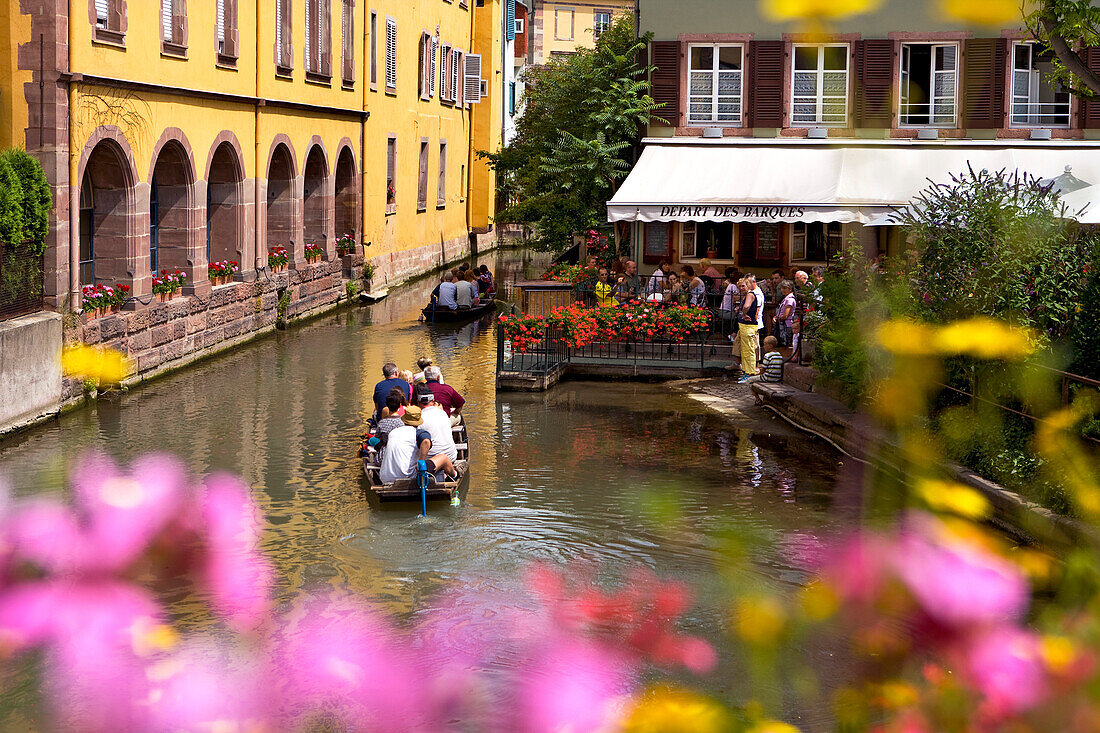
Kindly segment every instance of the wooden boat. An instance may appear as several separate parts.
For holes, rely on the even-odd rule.
[[[367,489],[375,494],[380,501],[420,501],[421,493],[416,479],[403,479],[385,484],[380,479],[381,462],[381,453],[367,443],[373,432],[363,436],[359,452],[367,482]],[[470,448],[464,418],[458,425],[452,428],[452,434],[458,453],[454,464],[458,475],[454,481],[438,481],[434,475],[430,478],[427,493],[427,500],[452,500],[458,495],[463,482],[467,478]]]
[[[360,292],[358,297],[361,302],[368,303],[378,302],[383,299],[388,295],[389,289],[387,288],[383,288],[367,292]]]
[[[422,309],[423,318],[424,322],[461,322],[473,320],[496,311],[496,300],[489,300],[470,308],[463,308],[452,310],[448,308],[435,306],[431,304]]]

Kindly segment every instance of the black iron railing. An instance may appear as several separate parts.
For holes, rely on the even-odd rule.
[[[41,310],[43,306],[44,287],[43,282],[43,256],[29,253],[27,247],[10,247],[0,243],[0,320],[12,318]]]

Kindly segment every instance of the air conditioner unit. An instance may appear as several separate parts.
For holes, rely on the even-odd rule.
[[[488,84],[488,80],[480,79],[480,97],[484,98],[489,96]]]

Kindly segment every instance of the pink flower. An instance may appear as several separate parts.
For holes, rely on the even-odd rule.
[[[998,717],[1022,712],[1042,702],[1048,691],[1048,683],[1042,659],[1039,640],[1034,632],[1006,626],[1000,626],[980,636],[970,644],[965,654],[967,672],[977,690],[984,695],[986,712]]]
[[[237,479],[227,475],[219,475],[207,480],[202,503],[202,515],[205,532],[204,554],[201,572],[203,583],[210,594],[211,605],[239,629],[254,628],[264,618],[268,609],[268,594],[271,583],[271,568],[259,549],[260,527],[256,509],[249,496],[247,487]]]
[[[534,733],[569,730],[579,733],[610,729],[615,720],[618,699],[630,692],[633,675],[627,663],[602,645],[578,641],[554,640],[521,671],[518,705],[514,729]]]

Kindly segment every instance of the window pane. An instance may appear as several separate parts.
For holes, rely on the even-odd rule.
[[[818,55],[819,49],[816,47],[795,47],[795,55],[794,68],[800,70],[816,70],[818,66]]]
[[[1014,67],[1017,69],[1030,69],[1030,44],[1016,44],[1014,51],[1015,62]]]
[[[707,46],[697,46],[691,48],[691,70],[712,70],[714,63],[714,48]]]
[[[690,94],[695,95],[711,94],[713,90],[713,74],[705,72],[692,72],[690,76]]]
[[[742,47],[728,46],[719,48],[719,69],[724,70],[737,70],[741,69],[742,63]]]
[[[848,50],[847,46],[831,46],[823,48],[824,56],[824,69],[829,70],[847,70]]]

